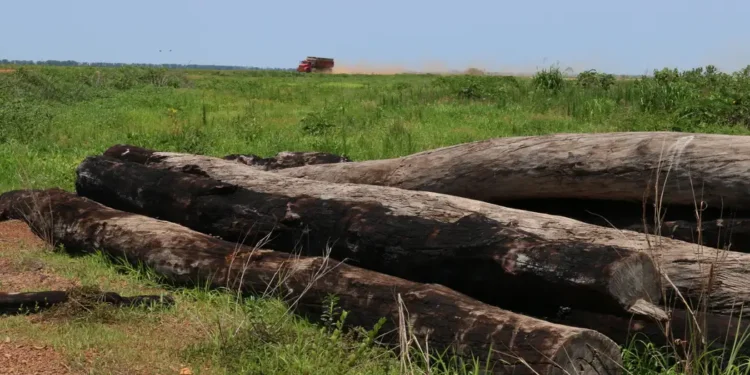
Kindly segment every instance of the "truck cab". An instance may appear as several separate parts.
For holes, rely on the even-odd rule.
[[[298,66],[297,71],[300,72],[310,73],[311,72],[331,72],[334,66],[334,60],[330,58],[312,57],[308,57],[304,60],[302,60]]]
[[[309,73],[312,71],[312,65],[310,61],[306,60],[301,60],[297,69],[298,72],[302,72]]]

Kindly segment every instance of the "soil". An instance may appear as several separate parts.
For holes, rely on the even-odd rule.
[[[47,251],[47,245],[33,233],[26,224],[20,221],[0,222],[0,293],[43,290],[63,290],[79,285],[78,281],[61,277],[39,257],[33,256]],[[100,353],[97,347],[86,350],[84,362],[71,369],[62,353],[42,343],[5,332],[0,332],[0,375],[64,374],[69,375],[81,373],[79,367],[91,363],[98,357],[108,358],[112,353]],[[179,359],[171,356],[165,357],[164,353],[177,353],[186,343],[199,341],[202,337],[199,330],[192,326],[190,321],[184,321],[167,318],[152,328],[152,333],[160,337],[181,337],[179,340],[141,344],[140,346],[122,345],[125,350],[143,350],[146,362],[122,363],[116,364],[123,367],[123,372],[114,372],[133,374],[178,373],[189,374],[193,372],[183,366],[177,366]],[[32,323],[55,324],[52,320],[42,321],[42,316],[34,314],[27,317]],[[128,336],[138,337],[138,332],[128,332]],[[119,326],[118,329],[129,330],[128,326]],[[0,316],[0,320],[8,318]]]
[[[75,281],[63,278],[46,269],[42,261],[27,260],[19,262],[18,259],[23,253],[39,251],[45,247],[45,243],[35,235],[31,231],[27,225],[20,221],[6,221],[0,223],[0,292],[19,292],[35,290],[62,290],[77,286]]]
[[[14,69],[0,69],[0,74],[6,73],[5,74],[11,73],[15,71]]]
[[[45,245],[25,224],[19,221],[0,222],[0,292],[4,292],[66,288],[74,285],[75,283],[53,274],[45,268],[41,261],[22,262],[14,261],[21,252],[34,251],[40,251]],[[0,334],[0,375],[65,374],[71,374],[70,369],[65,365],[65,361],[60,354],[48,346],[25,342],[17,342],[11,337]]]
[[[2,338],[0,341],[0,375],[52,375],[73,374],[65,364],[65,362],[60,354],[50,347],[30,344],[26,343],[16,343],[7,338]]]

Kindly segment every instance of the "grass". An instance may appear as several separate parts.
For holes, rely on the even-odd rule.
[[[87,155],[98,154],[115,143],[127,143],[167,151],[191,152],[219,156],[240,152],[268,156],[280,151],[316,150],[344,154],[355,160],[395,157],[433,148],[494,137],[547,134],[565,132],[656,131],[750,134],[750,68],[733,74],[719,73],[712,67],[681,72],[668,69],[656,71],[653,76],[624,81],[590,70],[571,80],[553,67],[528,78],[474,75],[414,75],[376,76],[299,74],[294,72],[166,70],[128,67],[118,68],[0,66],[14,71],[0,75],[0,190],[57,187],[73,190],[75,166]],[[322,327],[286,314],[283,301],[263,298],[238,301],[229,293],[199,289],[169,290],[176,294],[177,306],[168,310],[107,309],[92,311],[74,319],[54,319],[46,314],[38,320],[16,317],[0,319],[0,331],[48,343],[63,352],[73,367],[93,373],[174,373],[186,365],[196,374],[395,374],[400,372],[399,352],[372,346],[367,330],[350,337],[336,332],[336,315]],[[166,287],[147,271],[124,268],[96,255],[73,258],[46,249],[28,253],[40,259],[64,277],[125,294],[166,291]],[[636,342],[624,349],[627,370],[634,374],[750,374],[750,361],[741,359],[722,369],[710,353],[679,362],[671,352]],[[431,359],[431,374],[478,374],[482,364],[456,363],[447,356]]]

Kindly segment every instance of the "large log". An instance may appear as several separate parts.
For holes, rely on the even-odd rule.
[[[548,321],[571,326],[595,329],[621,345],[629,345],[634,340],[644,341],[662,347],[678,347],[682,350],[690,350],[686,346],[690,346],[700,352],[707,348],[712,351],[723,351],[730,352],[736,349],[741,354],[750,354],[750,345],[741,341],[750,335],[750,323],[746,316],[734,316],[685,311],[685,309],[676,308],[669,311],[670,317],[668,321],[660,322],[634,317],[629,318],[595,313],[589,311],[575,310],[568,310],[556,316],[543,318]]]
[[[711,312],[729,314],[736,310],[738,304],[750,302],[750,255],[734,252],[720,251],[666,238],[650,238],[640,233],[612,229],[583,223],[572,219],[502,207],[473,200],[426,192],[395,190],[375,186],[327,183],[320,181],[286,178],[276,173],[256,171],[237,163],[227,164],[219,159],[183,154],[154,152],[136,147],[118,145],[106,151],[106,155],[149,165],[154,168],[202,174],[223,181],[239,185],[264,197],[271,196],[287,197],[295,195],[308,198],[295,200],[289,207],[289,214],[293,216],[305,211],[310,202],[359,202],[381,201],[392,194],[410,207],[410,211],[396,210],[399,218],[405,212],[445,213],[454,211],[453,218],[477,216],[500,223],[500,226],[523,231],[552,242],[565,240],[620,249],[646,252],[656,259],[661,269],[669,279],[665,283],[670,301],[681,300],[675,289],[697,308],[706,300]],[[105,191],[122,193],[119,199],[108,193],[102,199],[136,202],[147,200],[156,202],[162,196],[138,196],[139,184],[124,181],[138,176],[118,177],[117,172],[109,172],[107,178],[113,179],[113,185]],[[321,222],[319,213],[310,217],[297,217],[312,228],[361,219],[356,209],[350,216],[343,211],[337,219],[329,222]],[[358,235],[378,223],[377,219],[352,228],[353,233]],[[278,203],[262,202],[257,210],[259,216],[272,212],[268,209]],[[487,268],[486,264],[459,276],[463,281]],[[210,220],[219,220],[206,211],[205,226],[211,226]],[[463,264],[454,262],[443,269],[462,269]],[[191,193],[185,192],[183,196],[187,205],[191,200]],[[388,240],[394,237],[387,232],[382,232],[382,238]],[[193,218],[174,218],[183,222],[195,221]],[[329,206],[328,216],[335,214],[334,206]],[[286,208],[276,214],[283,218],[287,213]],[[355,236],[347,236],[347,240],[357,244]],[[211,198],[196,198],[195,202],[206,201]],[[101,183],[87,182],[92,188]],[[464,237],[456,239],[471,244]]]
[[[646,254],[614,246],[601,246],[563,236],[545,239],[511,223],[497,221],[475,210],[475,202],[436,194],[362,185],[336,185],[285,177],[248,168],[240,164],[216,158],[187,157],[175,168],[219,177],[222,182],[200,176],[145,166],[102,156],[86,158],[78,167],[76,185],[77,193],[112,207],[172,221],[196,230],[232,241],[244,241],[249,235],[258,238],[274,233],[268,245],[277,250],[294,251],[300,243],[307,254],[321,253],[330,243],[334,260],[347,259],[362,267],[419,282],[439,283],[486,302],[515,311],[539,313],[556,310],[562,305],[622,315],[643,314],[659,319],[666,317],[663,311],[650,303],[661,300],[660,276],[651,258]],[[139,151],[131,149],[126,155],[133,156]]]
[[[457,348],[459,354],[472,354],[485,360],[491,344],[495,373],[538,374],[622,374],[620,348],[609,339],[595,331],[555,324],[517,314],[487,305],[440,285],[420,284],[319,257],[299,257],[292,254],[241,246],[205,235],[176,224],[110,208],[85,198],[57,189],[44,190],[18,190],[0,194],[0,220],[11,219],[24,220],[42,238],[64,246],[67,250],[90,251],[100,250],[107,254],[151,267],[168,280],[186,285],[203,285],[207,279],[209,286],[237,288],[258,293],[274,288],[285,292],[299,312],[312,316],[322,311],[321,301],[330,293],[339,296],[339,307],[349,311],[347,323],[372,327],[382,316],[388,319],[382,330],[390,333],[398,326],[401,306],[408,312],[408,322],[419,339],[429,338],[431,348]],[[396,340],[399,335],[389,334],[385,339]],[[529,368],[520,362],[519,357],[528,362]]]
[[[653,206],[637,203],[616,201],[574,200],[564,199],[541,199],[537,200],[523,200],[507,202],[503,205],[509,207],[560,216],[564,216],[595,225],[628,230],[658,235],[715,248],[750,253],[750,219],[717,209],[708,209],[700,211],[700,216],[696,217],[696,208],[684,206],[672,206],[660,213],[658,220],[654,215],[655,211]]]
[[[632,204],[620,201],[612,201],[572,199],[509,199],[497,202],[510,207],[569,217],[593,224],[649,233],[655,233],[654,208],[650,205],[644,208],[641,203]],[[695,216],[695,208],[684,205],[673,206],[669,210],[665,210],[659,234],[672,238],[716,248],[746,252],[750,252],[750,219],[724,218],[713,217],[722,214],[721,210],[714,207],[704,212],[700,225],[694,220],[685,220]],[[343,157],[331,154],[312,152],[287,152],[279,152],[275,157],[263,158],[252,154],[244,155],[233,154],[225,156],[224,160],[233,160],[264,171],[269,171],[313,165],[328,164],[352,161]],[[644,216],[648,219],[644,226]]]
[[[393,159],[307,166],[279,170],[275,172],[287,176],[341,183],[371,184],[442,193],[495,203],[523,199],[557,198],[615,200],[641,202],[645,195],[653,196],[656,182],[664,204],[686,205],[692,207],[701,199],[709,206],[750,210],[750,137],[742,136],[664,132],[619,132],[615,133],[571,134],[499,138],[441,148]]]
[[[738,251],[747,253],[750,252],[750,219],[744,218],[718,219],[698,222],[685,220],[674,220],[661,222],[657,232],[661,235],[684,241],[698,243],[711,247],[730,250]],[[649,226],[645,226],[641,224],[633,224],[623,229],[653,233],[657,233],[656,225]]]
[[[169,306],[174,304],[174,299],[170,296],[147,295],[126,297],[113,292],[102,292],[85,289],[51,291],[27,292],[19,293],[0,293],[0,315],[5,314],[22,314],[38,312],[69,301],[75,300],[85,304],[96,303],[106,303],[118,306],[128,306],[132,307],[139,306],[146,304],[156,304]]]

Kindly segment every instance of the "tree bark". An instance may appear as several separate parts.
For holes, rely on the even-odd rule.
[[[233,154],[225,156],[223,159],[236,161],[249,166],[257,168],[264,171],[290,168],[303,166],[347,162],[351,162],[350,159],[344,156],[321,152],[295,152],[285,151],[277,153],[274,157],[264,158],[251,154]]]
[[[668,346],[682,350],[689,350],[688,347],[696,346],[702,354],[701,348],[730,352],[737,348],[740,354],[750,354],[750,345],[742,345],[741,340],[750,334],[750,323],[745,316],[733,316],[717,314],[691,313],[683,309],[676,308],[670,311],[670,319],[665,322],[658,322],[651,320],[646,320],[636,317],[620,317],[579,310],[571,310],[563,314],[545,320],[560,324],[584,328],[592,328],[605,335],[620,345],[628,345],[633,340],[644,340],[657,346]]]
[[[663,236],[684,241],[703,244],[710,247],[748,253],[750,250],[750,219],[744,218],[739,218],[735,219],[719,219],[706,221],[702,221],[700,225],[694,221],[681,220],[667,221],[661,223],[659,233]],[[632,224],[631,226],[624,228],[629,230],[654,233],[656,229],[652,226],[646,227],[642,224]]]
[[[700,213],[700,226],[697,222],[695,209],[684,206],[671,206],[656,218],[652,207],[636,203],[609,201],[553,199],[542,199],[507,202],[507,207],[565,217],[601,226],[658,235],[715,248],[750,253],[750,220],[747,215],[743,217],[721,212],[721,210],[705,210]],[[658,232],[656,223],[660,223]]]
[[[501,227],[521,231],[551,242],[568,241],[607,247],[616,253],[616,248],[647,253],[653,257],[665,275],[664,283],[669,301],[687,299],[695,310],[706,302],[711,312],[719,314],[729,314],[739,308],[738,304],[750,302],[750,254],[722,251],[666,238],[649,236],[635,232],[608,228],[587,224],[568,218],[524,211],[446,195],[373,186],[345,184],[332,184],[321,181],[286,178],[276,173],[255,171],[236,163],[229,165],[215,158],[173,153],[162,153],[131,146],[115,146],[106,151],[106,155],[148,165],[157,169],[164,169],[204,175],[225,182],[239,185],[261,196],[262,203],[254,204],[258,216],[269,216],[271,212],[280,217],[286,217],[287,209],[278,212],[270,209],[278,204],[269,197],[297,195],[307,198],[291,202],[288,213],[292,216],[305,211],[305,205],[343,202],[357,208],[352,202],[383,202],[381,208],[392,204],[384,201],[389,195],[410,207],[397,210],[388,219],[403,217],[403,212],[416,212],[420,215],[443,215],[453,221],[463,217],[483,217]],[[139,183],[125,181],[139,176],[120,176],[114,171],[107,174],[113,183],[108,190],[123,195],[118,198],[107,192],[101,199],[128,201],[136,205],[138,200],[157,201],[163,197],[156,194],[138,196]],[[337,220],[328,224],[321,219],[321,214],[299,218],[312,228],[351,221],[353,235],[344,238],[349,239],[382,221],[361,221],[364,217],[355,211],[342,211]],[[479,260],[480,267],[456,276],[460,280],[469,280],[496,261]],[[193,194],[185,191],[181,197],[189,205],[191,194],[196,196],[195,202],[207,202],[208,197],[200,198],[200,190]],[[436,269],[448,272],[452,269],[471,269],[456,261]],[[79,180],[92,188],[100,184],[83,175]],[[385,241],[394,237],[379,227],[372,235],[381,234]],[[457,244],[471,244],[472,240],[452,236]],[[474,279],[484,286],[472,292],[490,291],[482,279]],[[209,219],[211,212],[206,212],[206,226],[211,226],[210,220],[220,220],[220,216]],[[193,217],[173,218],[184,223],[198,220]],[[338,206],[329,206],[327,216],[334,216]],[[409,265],[407,270],[419,270],[419,263]],[[244,226],[237,229],[237,233],[248,229]],[[348,241],[357,245],[356,237]],[[526,301],[525,297],[519,295],[520,301]],[[261,231],[257,225],[251,230]],[[517,290],[522,294],[524,285]],[[252,211],[244,210],[240,216]],[[176,210],[185,212],[185,207]],[[471,238],[482,238],[473,234]]]
[[[254,171],[240,164],[219,159],[189,156],[176,166],[177,170],[212,175],[227,183],[195,175],[145,166],[101,156],[87,158],[78,166],[77,193],[109,206],[171,221],[231,241],[242,241],[249,236],[262,237],[273,234],[268,246],[278,250],[294,251],[299,244],[309,254],[321,253],[330,243],[334,260],[348,259],[358,266],[419,282],[438,283],[484,301],[510,310],[531,313],[556,310],[562,305],[622,315],[646,314],[657,319],[666,317],[664,311],[648,303],[661,300],[660,277],[651,258],[645,254],[617,247],[595,245],[562,237],[544,239],[510,223],[503,223],[472,210],[475,206],[467,200],[427,193],[361,185],[339,185],[289,178],[262,171]],[[136,155],[132,148],[128,155]]]
[[[99,250],[116,257],[123,257],[132,262],[141,262],[169,280],[182,284],[195,285],[225,286],[267,295],[269,291],[284,291],[297,311],[314,316],[322,310],[321,301],[330,293],[339,297],[339,307],[349,311],[348,323],[360,326],[373,326],[382,316],[387,319],[382,329],[390,333],[399,323],[402,305],[408,312],[408,321],[417,337],[423,340],[428,336],[431,347],[442,348],[455,347],[460,355],[472,354],[484,359],[492,344],[492,361],[505,360],[509,363],[494,362],[495,373],[542,374],[580,373],[587,374],[622,374],[619,347],[609,339],[595,331],[555,324],[506,311],[483,303],[440,285],[421,284],[363,269],[321,257],[299,257],[292,254],[241,246],[193,231],[177,224],[117,210],[58,189],[45,190],[17,190],[0,195],[0,220],[15,219],[26,221],[39,236],[55,244],[62,244],[67,250],[92,251]],[[519,362],[519,357],[530,363],[530,368]],[[386,338],[398,339],[392,334]]]
[[[84,291],[80,293],[76,290],[70,291],[47,291],[16,293],[0,293],[0,315],[5,314],[22,314],[38,312],[56,305],[66,303],[72,299],[81,300],[82,303],[89,303],[96,302],[107,303],[118,306],[136,306],[153,303],[161,304],[167,306],[175,304],[173,298],[169,296],[145,295],[141,296],[125,297],[113,292],[94,292]]]
[[[653,197],[656,182],[664,204],[693,206],[702,199],[709,206],[750,210],[750,144],[747,136],[678,133],[674,132],[619,132],[615,133],[573,134],[499,138],[441,148],[394,159],[308,166],[280,170],[275,172],[286,176],[341,183],[356,183],[388,186],[447,194],[495,203],[521,199],[560,198],[642,201],[645,195]]]

